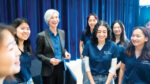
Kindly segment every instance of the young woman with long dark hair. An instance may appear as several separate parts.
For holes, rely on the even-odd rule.
[[[21,52],[20,60],[21,62],[21,69],[19,73],[17,74],[15,74],[15,76],[17,80],[17,82],[23,84],[21,83],[29,84],[27,83],[32,84],[33,84],[33,82],[30,69],[31,65],[31,61],[32,51],[29,38],[31,32],[30,27],[28,21],[24,18],[17,18],[17,20],[16,18],[12,24],[13,27],[15,27],[17,32],[16,33],[16,41],[19,48]]]
[[[83,49],[87,41],[91,39],[91,36],[94,28],[98,20],[98,18],[96,14],[89,14],[87,18],[87,25],[85,30],[82,34],[79,47],[80,49],[80,53],[82,60],[84,57],[82,55]],[[83,80],[83,84],[86,84],[88,82],[88,78],[86,72],[85,71],[85,67],[84,62],[82,62],[82,66]]]
[[[133,31],[131,38],[131,40],[127,48],[123,54],[123,56],[121,58],[122,64],[120,69],[119,80],[119,84],[149,84],[150,82],[150,74],[149,76],[150,72],[150,34],[147,30],[146,28],[142,27],[136,27]],[[123,82],[122,80],[123,78]]]
[[[113,22],[111,26],[112,32],[112,36],[111,40],[113,41],[117,44],[119,53],[120,53],[117,58],[116,74],[115,77],[115,84],[118,84],[118,82],[119,70],[121,65],[120,58],[121,52],[123,52],[127,46],[129,42],[129,40],[128,40],[126,35],[125,30],[124,24],[120,21],[116,20],[118,21]]]

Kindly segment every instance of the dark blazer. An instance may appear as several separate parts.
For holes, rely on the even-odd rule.
[[[49,29],[46,29],[46,30],[39,33],[37,37],[37,49],[36,47],[37,51],[37,57],[40,58],[38,59],[42,61],[42,70],[41,72],[42,76],[50,76],[53,71],[54,67],[50,62],[50,59],[54,57],[54,49],[52,44],[52,40],[50,36]],[[62,56],[65,57],[65,32],[62,30],[58,29],[58,32],[57,32],[59,35],[62,51]]]

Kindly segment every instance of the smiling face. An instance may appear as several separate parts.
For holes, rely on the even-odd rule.
[[[135,47],[145,46],[144,45],[144,43],[149,40],[148,39],[148,38],[144,36],[143,32],[141,32],[143,31],[139,29],[135,29],[133,32],[132,36],[131,37],[131,41]]]
[[[23,40],[27,40],[29,37],[31,32],[30,29],[29,25],[27,23],[23,23],[19,25],[16,30],[17,30],[17,35],[18,39]]]
[[[93,15],[91,15],[88,20],[88,24],[89,24],[91,30],[93,30],[97,22],[97,20],[95,16]]]
[[[3,30],[1,34],[2,34],[2,39],[0,45],[0,78],[10,75],[17,73],[20,71],[20,60],[19,60],[21,52],[19,50],[15,40],[12,34],[7,30]]]
[[[98,42],[105,42],[105,41],[107,37],[107,28],[104,26],[99,26],[97,33]]]
[[[58,14],[54,12],[49,21],[49,24],[51,28],[57,28],[59,22],[59,18]]]
[[[113,32],[115,36],[120,36],[122,32],[122,30],[119,24],[120,23],[115,23],[113,27]]]

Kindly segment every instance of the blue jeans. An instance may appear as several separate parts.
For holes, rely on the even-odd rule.
[[[95,82],[95,84],[105,84],[107,80],[107,77],[109,76],[105,75],[94,75],[93,78]],[[114,81],[114,80],[113,78],[110,84],[115,84]],[[89,80],[87,84],[90,84],[90,82]]]
[[[107,77],[109,76],[105,75],[95,75],[97,76],[93,76],[94,80],[96,84],[105,84],[107,80]],[[110,84],[114,84],[114,81],[113,78]]]
[[[27,82],[17,83],[20,84],[33,84],[33,81],[31,77]]]

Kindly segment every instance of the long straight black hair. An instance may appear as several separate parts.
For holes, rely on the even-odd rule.
[[[17,18],[17,20],[16,18],[12,24],[13,27],[16,28],[23,23],[27,23],[29,26],[29,22],[24,18]],[[32,52],[32,50],[29,38],[28,39],[24,41],[24,50],[28,52],[30,52],[30,54],[34,54]],[[18,38],[16,34],[15,38],[18,45]]]
[[[88,15],[87,20],[87,24],[85,32],[85,35],[87,35],[91,32],[90,29],[89,23],[88,23],[90,16],[94,16],[97,21],[98,21],[98,18],[96,14],[92,13]]]
[[[121,21],[117,20],[118,21],[113,22],[111,26],[112,33],[112,37],[111,40],[115,42],[116,40],[115,33],[114,35],[113,29],[115,24],[118,23],[119,24],[122,31],[120,37],[120,39],[121,45],[125,45],[125,40],[127,39],[125,31],[125,29],[124,25]]]

